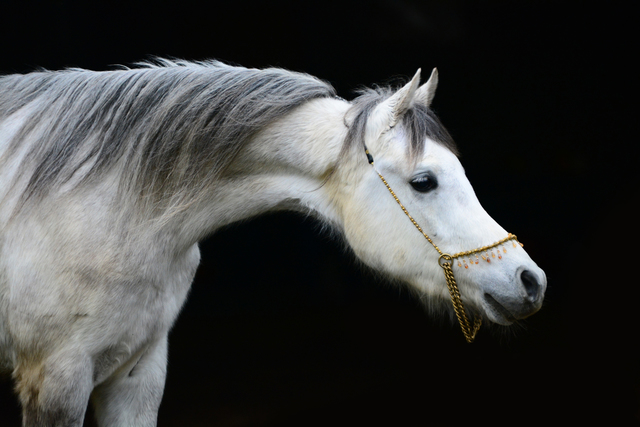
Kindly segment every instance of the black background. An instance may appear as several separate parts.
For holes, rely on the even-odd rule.
[[[187,304],[171,334],[167,383],[158,426],[302,426],[341,425],[448,426],[483,423],[501,426],[557,423],[620,425],[638,425],[640,378],[635,290],[638,285],[638,186],[631,179],[635,161],[637,110],[632,92],[638,77],[632,65],[638,51],[631,11],[614,2],[504,1],[387,0],[360,2],[192,2],[88,2],[63,0],[0,5],[0,73],[8,73],[76,66],[101,70],[146,59],[152,55],[194,59],[214,58],[251,67],[278,66],[311,74],[330,81],[347,100],[359,86],[396,82],[422,68],[424,77],[437,65],[441,81],[433,106],[458,143],[467,174],[487,212],[518,237],[548,276],[549,286],[544,309],[509,331],[482,329],[475,344],[466,345],[458,326],[430,317],[408,293],[357,267],[351,254],[321,232],[316,222],[291,214],[270,215],[221,231],[202,244],[203,260]],[[19,426],[19,410],[8,378],[0,379],[0,426]]]

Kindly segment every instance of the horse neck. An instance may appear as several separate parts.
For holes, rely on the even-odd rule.
[[[294,210],[313,214],[328,222],[335,222],[337,218],[329,187],[324,185],[336,165],[347,130],[344,121],[344,115],[350,104],[339,99],[321,98],[304,104],[258,133],[250,144],[233,162],[225,172],[223,177],[210,190],[206,199],[184,213],[180,221],[180,235],[187,240],[186,244],[199,241],[219,228],[231,223],[243,220],[276,210]]]

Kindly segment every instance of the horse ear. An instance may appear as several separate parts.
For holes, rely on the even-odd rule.
[[[411,81],[386,100],[377,106],[374,115],[376,116],[385,122],[386,127],[390,128],[396,125],[410,106],[419,84],[421,70],[419,68]]]
[[[434,68],[428,81],[417,90],[414,97],[414,102],[429,107],[434,97],[438,82],[438,72],[437,68]]]

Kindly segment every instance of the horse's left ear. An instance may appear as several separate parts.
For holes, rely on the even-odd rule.
[[[438,72],[437,68],[434,68],[428,81],[417,90],[413,99],[413,102],[429,107],[434,97],[438,82]]]
[[[370,122],[376,122],[384,128],[392,128],[399,122],[404,114],[410,107],[419,84],[421,70],[419,68],[412,80],[383,102],[376,107],[370,119]]]

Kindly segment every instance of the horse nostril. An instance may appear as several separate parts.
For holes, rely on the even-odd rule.
[[[528,270],[524,270],[521,274],[521,279],[526,291],[529,298],[528,298],[531,302],[535,302],[537,300],[539,292],[541,287],[538,281],[538,277]]]

